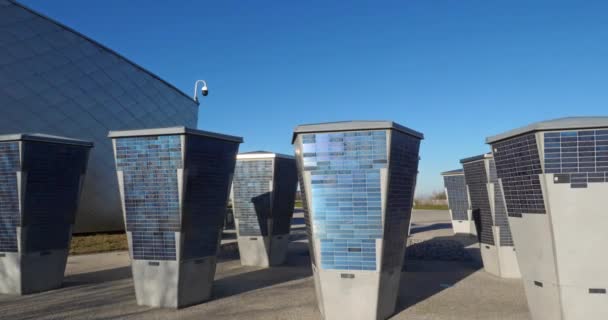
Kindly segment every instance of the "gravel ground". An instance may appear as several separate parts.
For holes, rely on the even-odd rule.
[[[69,257],[64,287],[53,291],[20,297],[5,295],[0,296],[0,319],[179,319],[306,319],[321,319],[317,308],[304,229],[300,213],[295,217],[287,265],[268,269],[241,266],[233,239],[226,241],[220,259],[214,284],[214,298],[208,302],[180,310],[154,309],[136,306],[127,252],[117,252]],[[505,319],[510,320],[530,320],[521,281],[499,279],[484,272],[475,256],[476,244],[470,237],[453,236],[446,211],[415,211],[405,267],[402,276],[398,306],[393,319],[442,320],[462,319],[471,320]]]

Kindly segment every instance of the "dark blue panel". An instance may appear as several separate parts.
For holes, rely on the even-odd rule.
[[[0,143],[0,252],[18,252],[18,246],[17,235],[16,231],[21,219],[19,209],[19,201],[17,181],[17,171],[19,171],[20,164],[19,143],[15,142],[9,142],[5,143]]]
[[[116,139],[116,160],[117,170],[122,171],[124,179],[124,192],[126,216],[126,230],[132,232],[133,259],[152,260],[174,260],[176,256],[174,232],[180,232],[180,220],[177,170],[182,168],[182,155],[181,138],[178,134],[170,136],[134,137]]]
[[[150,232],[134,231],[131,233],[132,239],[132,243],[133,259],[138,260],[176,260],[176,251],[175,232]]]
[[[501,179],[507,210],[509,216],[520,217],[524,213],[530,213],[545,214],[545,208],[539,177],[542,171],[535,133],[515,137],[495,143],[492,146],[497,172],[497,176]]]
[[[271,190],[273,179],[274,159],[248,159],[246,160],[238,160],[236,165],[233,186],[233,205],[235,214],[235,218],[239,220],[239,235],[244,236],[267,236],[269,231],[268,220],[271,215]]]
[[[185,188],[182,231],[183,243],[182,258],[187,259],[211,256],[216,255],[227,210],[226,211],[239,143],[194,135],[186,135],[186,184]]]
[[[383,270],[387,270],[396,269],[400,271],[402,266],[407,234],[409,227],[414,196],[415,187],[418,170],[420,140],[409,135],[396,131],[392,131],[390,140],[391,142],[389,159],[390,159],[387,197],[385,214],[384,231],[383,252],[382,256],[383,262]]]
[[[545,173],[562,174],[568,175],[570,184],[572,188],[586,188],[589,183],[603,183],[608,182],[608,135],[605,134],[606,130],[582,130],[580,131],[565,131],[544,133]],[[556,183],[561,183],[561,181],[556,181]]]
[[[466,186],[464,174],[462,175],[458,175],[444,176],[444,184],[447,191],[447,195],[449,207],[452,212],[453,218],[455,220],[468,220],[468,215],[467,211],[469,207],[468,201],[468,197],[466,191]]]
[[[295,159],[279,158],[275,158],[275,168],[273,194],[273,200],[271,214],[273,218],[272,233],[274,235],[289,234],[290,232],[291,222],[294,210],[295,196],[297,188],[297,171]]]
[[[474,216],[478,216],[476,222],[481,224],[476,226],[480,232],[478,235],[481,243],[493,245],[495,244],[492,227],[494,223],[493,221],[487,185],[488,181],[488,175],[486,169],[484,160],[479,160],[466,163],[463,164],[466,183],[467,183],[470,199],[471,208]]]
[[[71,226],[74,222],[80,193],[80,179],[86,170],[89,148],[75,145],[27,141],[23,141],[23,162],[22,169],[25,173],[25,183],[23,215],[22,221],[23,233],[23,252],[35,252],[56,249],[69,249],[69,245]]]
[[[319,239],[321,244],[321,268],[326,269],[351,270],[376,270],[376,260],[375,241],[382,237],[382,215],[380,181],[380,169],[388,166],[386,131],[355,131],[351,132],[306,134],[301,135],[303,159],[303,169],[311,174],[311,193],[310,198],[314,215],[314,237]]]

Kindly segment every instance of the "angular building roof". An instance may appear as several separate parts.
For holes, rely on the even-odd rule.
[[[492,158],[493,157],[492,153],[487,153],[483,154],[466,158],[460,160],[460,163],[464,164],[465,163],[481,160],[488,158]]]
[[[93,147],[93,142],[65,137],[45,134],[35,133],[20,133],[18,134],[10,134],[0,135],[0,142],[17,141],[32,141],[53,143],[68,144],[84,146],[89,147]]]
[[[392,121],[344,121],[340,122],[332,122],[300,125],[295,128],[292,139],[292,143],[294,142],[298,134],[305,133],[335,132],[369,130],[383,130],[390,129],[402,132],[420,139],[424,138],[423,134],[414,130],[408,128]]]
[[[90,152],[89,164],[84,182],[81,201],[76,219],[75,232],[122,230],[124,226],[122,215],[111,140],[107,138],[108,131],[117,130],[186,126],[196,127],[198,108],[192,98],[150,72],[95,41],[12,0],[0,0],[0,105],[2,112],[0,119],[0,134],[9,134],[21,132],[38,132],[51,135],[71,137],[95,142],[95,147]]]
[[[0,6],[9,6],[13,4],[21,9],[26,10],[30,13],[40,17],[73,34],[91,43],[100,49],[105,51],[130,64],[165,84],[165,85],[194,103],[192,104],[199,105],[190,96],[155,74],[144,68],[113,50],[75,30],[26,6],[14,0],[0,0]],[[11,22],[21,22],[20,17],[24,16],[18,13],[18,11],[13,12],[9,9],[6,14],[4,11],[0,12],[0,26],[11,24]],[[30,29],[26,26],[23,31]]]
[[[109,138],[118,138],[133,137],[150,136],[173,135],[180,135],[184,134],[204,136],[218,139],[231,141],[241,143],[243,142],[243,138],[241,137],[234,136],[194,129],[189,128],[182,126],[177,127],[159,128],[130,130],[110,131],[108,135]]]
[[[597,116],[595,117],[567,117],[538,122],[502,133],[497,135],[491,136],[486,138],[486,143],[492,143],[526,133],[539,131],[579,129],[600,128],[604,128],[608,127],[608,117],[604,116]]]
[[[463,175],[464,173],[464,169],[460,168],[462,169],[457,169],[446,171],[441,173],[442,176],[457,175]]]

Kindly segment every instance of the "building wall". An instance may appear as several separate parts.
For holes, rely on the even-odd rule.
[[[196,126],[198,108],[192,99],[159,78],[110,50],[70,29],[32,11],[13,1],[0,0],[0,106],[2,113],[0,120],[0,133],[37,132],[73,137],[93,141],[96,145],[91,151],[88,170],[85,180],[80,208],[76,220],[76,232],[122,230],[124,226],[122,218],[111,141],[107,138],[108,130],[118,130],[176,126]]]

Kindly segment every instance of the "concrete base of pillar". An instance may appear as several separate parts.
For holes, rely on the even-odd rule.
[[[373,271],[356,271],[324,270],[318,269],[314,276],[316,284],[320,286],[320,290],[322,303],[318,303],[325,320],[336,320],[340,319],[363,320],[378,319],[377,315],[380,279],[380,273]]]
[[[483,265],[485,271],[500,278],[500,266],[498,249],[497,246],[480,243],[480,248]]]
[[[133,279],[136,293],[137,304],[145,306],[167,308],[180,308],[203,302],[210,299],[211,295],[213,280],[216,268],[216,257],[206,257],[204,258],[194,259],[182,261],[162,261],[132,260]]]
[[[3,253],[0,257],[0,293],[7,294],[16,294],[20,295],[41,292],[59,288],[62,284],[68,255],[68,250],[52,250],[25,254],[17,253]]]
[[[289,235],[276,235],[271,237],[255,236],[238,236],[238,242],[241,264],[245,266],[249,266],[268,267],[282,264],[285,262],[287,254],[289,239]]]
[[[461,234],[469,234],[476,235],[476,231],[475,226],[473,221],[465,220],[452,220],[453,232],[456,234],[460,233]]]
[[[500,276],[503,278],[521,278],[521,275],[516,255],[515,248],[511,246],[502,246],[498,248],[500,268]]]
[[[536,280],[523,279],[524,286],[529,308],[533,320],[564,320],[561,315],[561,305],[560,300],[559,287],[554,283],[545,282]]]
[[[401,269],[390,272],[381,272],[380,283],[379,296],[377,316],[376,319],[386,319],[394,315],[396,308],[399,291],[401,276]]]

